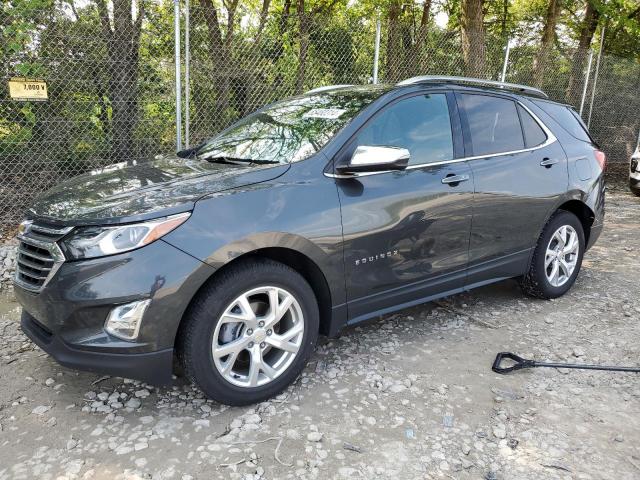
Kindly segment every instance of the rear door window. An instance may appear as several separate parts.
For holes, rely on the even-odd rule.
[[[518,104],[518,112],[519,110],[525,141],[526,148],[532,148],[540,145],[547,140],[547,136],[542,128],[534,118],[522,107]]]
[[[472,94],[461,94],[464,111],[466,115],[470,132],[473,155],[478,156],[496,154],[524,149],[524,138],[515,102],[508,99],[486,95]]]
[[[579,116],[569,106],[536,100],[533,102],[544,111],[563,127],[566,131],[576,138],[588,142],[593,142],[587,130]]]

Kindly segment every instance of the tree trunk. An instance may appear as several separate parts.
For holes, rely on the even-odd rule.
[[[284,43],[285,34],[287,31],[291,13],[291,0],[285,0],[283,5],[283,9],[279,21],[278,30],[277,47],[274,53],[274,60],[280,59],[284,53]]]
[[[586,61],[589,55],[589,49],[599,22],[600,17],[600,13],[595,7],[593,0],[588,0],[584,18],[580,29],[580,33],[577,52],[575,52],[569,81],[565,96],[566,102],[576,106],[579,104],[581,97],[581,92],[585,79],[585,67]]]
[[[138,12],[135,21],[132,15],[132,0],[113,0],[113,27],[109,18],[106,0],[96,0],[102,28],[102,37],[107,50],[108,96],[111,104],[112,114],[110,131],[111,135],[111,162],[118,162],[126,161],[130,163],[136,159],[136,152],[134,135],[138,120],[138,80],[139,48],[142,22],[144,17],[144,5],[141,0],[138,4]]]
[[[399,77],[401,54],[401,42],[402,36],[400,20],[402,9],[401,0],[391,0],[388,12],[388,27],[386,51],[386,83],[392,83],[396,82],[400,79]]]
[[[503,0],[503,8],[501,20],[501,34],[502,38],[506,41],[508,41],[507,34],[507,24],[509,9],[509,0]]]
[[[239,0],[234,0],[229,3],[225,2],[227,10],[227,21],[226,36],[222,35],[217,9],[211,0],[200,0],[200,5],[202,9],[206,24],[213,70],[212,75],[217,93],[213,114],[215,119],[213,129],[220,130],[228,124],[227,114],[231,101],[231,79],[236,73],[232,60],[232,50],[235,16]]]
[[[415,54],[414,58],[417,59],[417,63],[419,71],[418,74],[423,75],[427,74],[428,64],[428,56],[427,41],[428,27],[430,16],[431,0],[424,0],[420,24],[417,33],[415,47]]]
[[[558,19],[561,11],[561,0],[549,0],[549,2],[545,17],[543,30],[539,50],[534,58],[533,65],[534,86],[541,88],[543,84],[547,67],[548,66],[550,54],[553,48],[556,35],[555,33]]]
[[[260,19],[256,36],[255,44],[259,45],[260,44],[266,23],[271,0],[263,0],[260,15]]]
[[[461,11],[462,43],[463,56],[466,75],[474,77],[484,78],[486,74],[486,60],[485,33],[483,21],[484,14],[483,9],[484,0],[462,0]]]
[[[299,34],[300,42],[299,46],[298,63],[296,74],[296,80],[295,93],[298,94],[302,93],[306,76],[307,55],[309,44],[309,18],[305,11],[305,4],[304,0],[298,0],[297,10],[299,21]]]

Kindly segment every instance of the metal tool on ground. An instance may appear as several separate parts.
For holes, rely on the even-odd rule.
[[[563,363],[541,362],[523,358],[511,352],[501,352],[497,354],[491,369],[496,373],[505,374],[518,370],[529,368],[543,367],[556,368],[566,368],[590,370],[614,371],[621,372],[640,373],[640,367],[631,367],[615,366],[597,365],[583,364]],[[501,365],[504,360],[513,362],[508,366],[502,367]]]

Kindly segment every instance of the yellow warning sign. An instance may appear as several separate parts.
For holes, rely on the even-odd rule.
[[[46,101],[48,98],[46,82],[38,79],[20,78],[11,78],[9,81],[9,90],[10,96],[13,100],[24,101]]]

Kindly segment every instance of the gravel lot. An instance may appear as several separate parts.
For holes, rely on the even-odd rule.
[[[276,478],[433,479],[640,479],[640,381],[634,374],[545,369],[529,370],[501,377],[489,369],[496,353],[507,349],[528,357],[574,362],[637,365],[639,347],[640,200],[621,190],[609,194],[606,230],[597,245],[589,252],[575,288],[557,301],[537,301],[524,297],[512,280],[395,314],[346,331],[338,340],[324,340],[296,384],[279,397],[251,408],[230,408],[205,400],[198,391],[185,384],[159,389],[132,381],[65,370],[23,337],[18,328],[19,309],[6,288],[0,299],[0,478],[82,478],[271,479]]]

